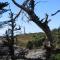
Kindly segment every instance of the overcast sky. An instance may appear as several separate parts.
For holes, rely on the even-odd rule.
[[[58,28],[60,26],[60,13],[56,14],[55,16],[52,17],[51,14],[55,12],[60,9],[60,0],[36,0],[35,4],[37,2],[39,2],[35,7],[35,13],[36,13],[36,15],[41,19],[45,17],[45,13],[48,13],[49,14],[49,17],[51,19],[51,22],[49,23],[50,29]],[[17,26],[21,25],[22,26],[22,31],[19,31],[19,34],[20,32],[25,33],[23,32],[24,31],[23,28],[25,27],[25,31],[27,33],[41,32],[42,30],[36,24],[31,21],[30,23],[27,23],[26,20],[28,20],[28,19],[26,19],[26,17],[24,17],[23,21],[24,20],[24,22],[22,21],[22,16],[25,16],[22,14],[19,16],[19,18],[17,19]],[[13,13],[17,14],[19,12],[20,9],[13,4],[11,0],[0,0],[0,2],[6,2],[6,1],[10,3],[10,7],[11,8]],[[9,12],[7,12],[2,15],[2,18],[0,18],[0,21],[4,21],[10,19],[8,17],[9,17],[9,14],[8,14]],[[6,29],[7,29],[7,27],[3,29],[0,29],[0,35],[4,34]],[[21,4],[24,0],[17,0],[17,2]],[[9,6],[8,7],[6,7],[8,10]],[[40,2],[39,1],[40,1]]]

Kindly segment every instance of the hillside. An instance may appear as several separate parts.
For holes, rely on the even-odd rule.
[[[36,39],[40,39],[46,36],[45,35],[45,34],[41,32],[37,33],[33,33],[27,34],[18,35],[16,36],[18,45],[23,46],[21,47],[26,46],[26,44],[30,41],[32,41]]]
[[[17,40],[17,44],[22,47],[25,47],[29,41],[34,41],[35,39],[37,43],[37,40],[41,40],[42,38],[46,38],[46,35],[42,32],[38,32],[40,33],[34,33],[26,34],[18,35],[16,36]],[[58,45],[57,46],[59,45],[60,47],[60,28],[56,29],[54,29],[53,28],[52,33],[54,40],[53,38],[54,45]]]
[[[35,44],[39,44],[37,43],[41,44],[44,37],[45,39],[46,37],[45,33],[41,32],[38,33],[32,33],[26,34],[16,35],[15,38],[15,43],[21,47],[26,47],[26,46],[28,43],[30,41]],[[60,48],[60,28],[58,29],[53,29],[52,32],[54,45],[58,47],[59,46]],[[4,39],[6,38],[0,37],[0,42],[1,42],[0,45],[2,42],[2,40],[6,40]],[[40,43],[40,41],[41,41],[41,42]]]

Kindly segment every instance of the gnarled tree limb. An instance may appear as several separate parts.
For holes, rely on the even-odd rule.
[[[22,5],[20,5],[14,0],[12,0],[12,1],[15,5],[23,10],[30,16],[31,20],[37,24],[46,34],[48,38],[48,41],[49,39],[52,43],[52,37],[50,29],[48,25],[46,23],[46,25],[40,21],[38,17],[33,10],[31,10],[26,7]]]

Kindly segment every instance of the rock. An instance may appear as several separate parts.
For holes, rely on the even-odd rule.
[[[35,50],[31,50],[26,56],[26,58],[37,59],[39,58],[44,60],[45,58],[45,54],[46,50],[41,49],[37,49]]]

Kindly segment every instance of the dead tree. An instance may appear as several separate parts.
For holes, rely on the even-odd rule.
[[[23,5],[19,5],[18,2],[17,4],[15,0],[12,0],[15,5],[23,10],[29,15],[31,20],[37,24],[46,34],[48,38],[48,40],[52,42],[53,41],[50,29],[48,25],[48,18],[46,14],[46,18],[45,22],[42,23],[39,19],[37,15],[36,15],[34,11],[29,9]]]
[[[5,46],[7,46],[9,49],[9,53],[11,57],[12,60],[15,60],[14,55],[14,31],[22,29],[19,27],[19,29],[15,29],[16,24],[15,23],[16,19],[17,19],[21,12],[20,10],[18,14],[17,13],[15,17],[12,16],[14,16],[11,10],[10,11],[10,15],[9,13],[10,17],[10,20],[6,21],[3,21],[1,25],[3,25],[3,26],[7,24],[9,24],[9,25],[11,28],[7,30],[5,34],[6,34],[6,39],[7,40],[3,41]]]
[[[11,24],[9,24],[11,28],[12,29],[8,29],[5,34],[6,34],[6,40],[3,41],[4,45],[8,47],[9,49],[9,55],[10,55],[12,60],[15,60],[14,55],[14,29],[15,25],[14,27],[15,20],[13,18],[13,14],[10,10],[10,14],[8,15],[10,15],[10,19],[12,19],[8,22]],[[7,23],[6,21],[5,23]]]
[[[23,4],[21,5],[19,4],[14,0],[11,1],[18,7],[23,10],[29,15],[30,19],[40,27],[45,33],[47,37],[50,42],[51,48],[52,46],[53,40],[52,35],[50,29],[48,25],[49,20],[48,19],[48,15],[46,14],[45,20],[46,21],[42,22],[41,21],[35,13],[34,10],[30,9],[27,7],[26,8]],[[49,52],[49,57],[51,55]],[[30,1],[31,0],[29,0],[29,1]],[[28,3],[28,2],[27,1],[27,3]],[[50,51],[51,51],[51,50],[50,49]],[[46,60],[47,60],[47,59],[46,58]],[[49,59],[48,58],[48,60],[49,60]]]
[[[15,21],[16,21],[16,17],[17,19],[21,11],[14,17],[12,16],[14,16],[11,10],[10,12],[10,19],[12,20],[8,21],[8,22],[12,23],[10,24],[11,30],[10,28],[11,32],[10,31],[11,36],[9,37],[11,37],[9,46],[10,52],[9,52],[11,56],[11,59],[13,60],[17,60],[15,59],[14,50],[14,42],[15,44],[14,37],[14,30],[16,26]]]

